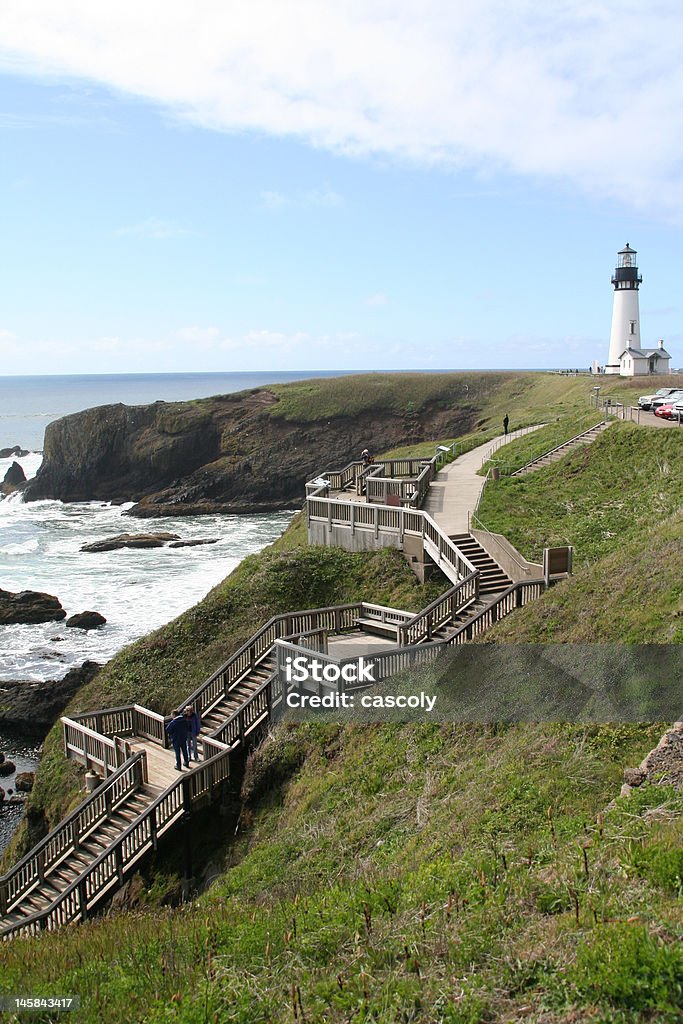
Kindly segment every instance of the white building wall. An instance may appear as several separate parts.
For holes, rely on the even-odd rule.
[[[620,374],[619,356],[628,347],[641,349],[639,310],[639,290],[631,288],[615,289],[608,359],[605,368],[605,373]],[[630,333],[632,320],[635,324],[634,334]]]

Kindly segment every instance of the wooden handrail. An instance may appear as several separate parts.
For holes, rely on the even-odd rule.
[[[511,476],[519,474],[528,469],[543,459],[548,457],[579,440],[587,434],[595,430],[599,427],[605,427],[605,421],[602,420],[552,449],[538,456],[512,473]]]
[[[144,852],[156,846],[157,839],[186,810],[186,805],[200,798],[205,791],[224,781],[229,775],[229,751],[223,750],[211,758],[186,773],[160,795],[87,867],[46,907],[1,930],[0,935],[4,938],[27,932],[31,934],[49,927],[50,921],[57,927],[79,919],[83,920],[109,889],[113,881],[122,881],[123,875]],[[169,807],[161,821],[156,820],[157,809],[165,805]],[[204,783],[197,784],[197,779],[207,779]],[[137,841],[133,840],[136,833],[140,834]],[[182,790],[182,799],[177,798]],[[92,880],[95,885],[87,886]],[[64,913],[57,913],[63,907]]]
[[[77,843],[115,808],[123,797],[136,790],[146,777],[146,753],[142,751],[134,754],[115,772],[106,779],[73,811],[68,815],[4,875],[0,877],[0,914],[6,914],[24,896],[41,882],[45,872],[54,867],[75,848]],[[116,789],[127,774],[130,778],[129,785],[119,791],[115,798],[107,799],[107,795]],[[12,882],[19,876],[23,876],[23,881],[12,887]],[[99,817],[95,817],[91,812],[99,806],[100,810]],[[83,820],[87,827],[83,830],[80,825]]]

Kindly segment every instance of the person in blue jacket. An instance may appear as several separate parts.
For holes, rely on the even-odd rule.
[[[176,758],[176,770],[181,771],[181,753],[183,758],[185,766],[189,768],[189,757],[188,742],[189,730],[188,723],[182,712],[179,709],[174,711],[171,720],[165,728],[171,740]]]
[[[187,705],[184,710],[184,715],[188,728],[188,753],[197,761],[199,760],[198,751],[197,738],[201,730],[201,720],[199,715],[191,705]]]

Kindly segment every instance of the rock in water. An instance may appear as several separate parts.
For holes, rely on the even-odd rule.
[[[171,542],[168,546],[170,548],[193,547],[214,544],[218,542],[218,538],[214,538],[212,539],[197,539]]]
[[[16,593],[0,590],[0,625],[15,624],[34,624],[65,619],[66,613],[57,597],[40,592],[26,591]]]
[[[5,759],[0,764],[0,776],[8,776],[12,774],[16,771],[16,765],[12,761]]]
[[[30,453],[17,445],[10,448],[6,448],[0,449],[0,459],[5,459],[13,456],[20,457],[26,456]]]
[[[175,541],[179,539],[179,535],[171,533],[163,532],[161,533],[151,533],[121,534],[83,545],[80,550],[84,552],[103,552],[125,548],[156,548],[161,547],[169,541]]]
[[[27,772],[18,773],[15,780],[15,786],[18,792],[30,792],[33,788],[35,777],[35,773],[31,771],[25,771]]]
[[[8,495],[15,492],[21,485],[25,483],[27,479],[23,469],[19,463],[13,461],[6,473],[3,482],[0,486],[0,490],[3,494]]]
[[[96,628],[106,623],[106,618],[96,611],[83,611],[85,612],[75,614],[69,617],[66,621],[65,626],[71,628],[78,628],[86,630]]]

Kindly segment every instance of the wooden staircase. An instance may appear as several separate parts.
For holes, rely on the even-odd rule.
[[[202,726],[204,731],[212,734],[218,731],[228,719],[248,701],[272,675],[275,670],[275,652],[271,646],[250,671],[230,687],[212,706],[202,713]],[[198,742],[201,744],[201,735]]]
[[[91,867],[101,854],[107,851],[130,825],[145,812],[162,791],[162,787],[144,784],[111,812],[108,816],[79,838],[78,845],[45,871],[39,885],[29,890],[2,920],[2,927],[21,924],[23,920],[38,912],[44,912],[86,871]]]
[[[475,538],[471,534],[467,533],[453,536],[450,538],[479,572],[479,595],[493,595],[506,589],[512,585],[513,581]]]
[[[600,434],[609,426],[609,422],[601,421],[592,427],[570,439],[562,444],[538,457],[511,474],[514,477],[523,476],[541,469],[562,457],[575,448],[593,443]]]

